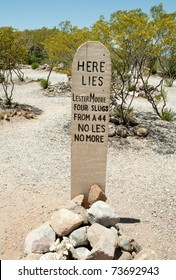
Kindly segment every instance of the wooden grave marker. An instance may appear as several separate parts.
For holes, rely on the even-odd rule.
[[[78,48],[73,60],[72,71],[72,105],[71,128],[71,199],[80,194],[84,194],[86,202],[91,185],[98,184],[104,192],[105,190],[107,153],[108,143],[109,104],[110,98],[111,68],[111,64],[110,53],[104,45],[98,42],[86,42]]]

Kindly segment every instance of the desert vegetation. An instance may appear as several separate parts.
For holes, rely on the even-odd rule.
[[[166,13],[161,4],[151,8],[150,15],[145,14],[141,9],[129,11],[115,11],[107,21],[103,16],[89,28],[79,28],[66,21],[51,29],[46,28],[20,31],[10,27],[0,27],[0,122],[1,132],[0,136],[1,150],[0,156],[1,166],[0,194],[2,225],[0,241],[0,251],[1,259],[23,258],[25,236],[42,222],[48,220],[51,213],[55,211],[57,207],[69,202],[70,188],[70,138],[71,100],[70,96],[72,75],[71,68],[74,54],[79,46],[86,41],[100,41],[110,50],[112,61],[111,116],[109,125],[110,130],[108,143],[107,186],[106,190],[111,204],[123,219],[120,228],[136,240],[145,248],[155,249],[161,259],[175,259],[175,208],[176,202],[175,198],[176,144],[175,132],[176,128],[175,108],[176,50],[176,13]],[[130,224],[134,219],[138,219],[141,223]]]
[[[52,29],[44,28],[36,30],[29,30],[19,31],[11,27],[0,27],[0,34],[1,39],[0,46],[0,83],[4,91],[3,103],[9,106],[12,104],[14,85],[15,87],[13,76],[17,75],[20,80],[24,81],[24,76],[20,66],[22,64],[30,64],[33,69],[37,69],[39,65],[48,63],[49,71],[46,80],[40,79],[41,88],[47,89],[49,85],[49,79],[53,69],[65,73],[71,76],[71,68],[73,57],[79,45],[90,40],[100,41],[110,50],[112,58],[112,103],[114,104],[112,114],[119,118],[122,124],[126,125],[133,114],[133,100],[136,93],[142,91],[147,101],[150,102],[155,112],[160,119],[170,121],[173,117],[173,113],[170,108],[167,108],[167,93],[165,86],[172,86],[176,76],[176,12],[168,13],[164,11],[162,4],[151,7],[150,15],[145,14],[141,9],[126,11],[116,11],[111,15],[110,20],[106,20],[103,16],[89,28],[85,27],[81,29],[76,26],[72,26],[70,21],[61,22],[58,26]],[[150,82],[150,77],[155,74],[159,75],[161,79],[155,87],[151,87]]]

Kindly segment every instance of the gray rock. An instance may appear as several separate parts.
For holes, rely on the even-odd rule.
[[[123,250],[128,252],[132,252],[133,250],[133,246],[130,240],[126,240],[122,239],[119,241],[119,247]]]
[[[130,117],[128,120],[128,124],[133,127],[133,126],[137,126],[138,125],[138,121],[133,117]]]
[[[124,138],[126,138],[128,135],[128,131],[126,127],[120,126],[122,127],[118,127],[116,134],[121,137]]]
[[[142,249],[142,247],[134,240],[132,240],[131,243],[133,247],[133,250],[135,253],[139,253]]]
[[[97,223],[93,223],[88,229],[87,232],[87,236],[91,246],[94,247],[99,241],[102,237],[105,237],[108,241],[108,243],[112,243],[114,247],[117,247],[118,241],[118,237],[114,232],[107,228]]]
[[[80,259],[84,260],[82,259],[86,259],[90,252],[90,250],[89,250],[85,247],[80,247],[76,248],[76,251],[80,258]]]
[[[108,131],[108,136],[110,137],[114,137],[116,134],[116,128],[114,124],[109,124]]]
[[[106,237],[102,236],[93,248],[87,257],[86,260],[112,260],[114,257],[115,248],[116,248]]]
[[[25,254],[36,253],[44,253],[49,251],[49,248],[56,238],[56,235],[52,228],[47,224],[45,224],[34,230],[29,233],[25,240]]]
[[[62,236],[67,235],[73,230],[79,227],[84,221],[84,220],[81,215],[79,215],[67,209],[59,209],[58,211],[54,212],[51,218],[50,224],[53,229],[57,234],[58,236]]]
[[[75,241],[74,244],[75,244],[74,247],[85,246],[83,245],[88,245],[89,243],[87,235],[87,231],[89,227],[87,226],[83,226],[85,227],[82,227],[73,231],[69,236],[69,238],[70,238]]]
[[[88,213],[88,220],[91,224],[96,223],[98,223],[107,227],[110,226],[116,225],[120,220],[120,219],[117,215],[115,211],[106,203],[102,201],[97,201],[91,206],[87,213]]]
[[[119,125],[120,124],[119,119],[115,118],[116,117],[111,117],[110,120],[110,122],[116,124],[114,125]]]

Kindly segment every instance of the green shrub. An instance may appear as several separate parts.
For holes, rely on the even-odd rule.
[[[34,40],[31,40],[31,44],[33,44],[28,47],[28,51],[25,57],[25,59],[26,63],[30,65],[34,62],[38,62],[40,65],[43,64],[47,56],[47,53],[45,52],[43,44],[38,43],[34,43]]]
[[[172,87],[173,85],[174,79],[172,78],[166,78],[164,81],[166,86],[168,87]]]
[[[157,73],[157,67],[155,65],[149,70],[149,74],[154,75]]]
[[[2,113],[0,113],[0,121],[4,119],[4,114]]]
[[[165,108],[162,113],[162,119],[166,121],[172,121],[174,116],[174,114],[171,109]]]
[[[32,69],[37,69],[39,67],[39,63],[37,62],[33,62],[31,65]]]
[[[37,80],[40,81],[40,86],[44,89],[48,88],[48,84],[49,85],[46,79],[42,78]]]
[[[133,116],[134,114],[134,109],[132,107],[128,108],[125,107],[127,106],[122,106],[118,105],[117,107],[116,105],[116,109],[115,107],[112,113],[113,117],[114,117],[121,120],[123,124],[127,124]]]
[[[132,85],[128,87],[128,91],[134,91],[132,92],[136,91],[136,86],[134,85]]]
[[[3,82],[5,78],[3,73],[0,73],[0,83],[2,83]]]

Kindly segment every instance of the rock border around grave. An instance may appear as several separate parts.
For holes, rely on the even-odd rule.
[[[156,253],[152,250],[142,248],[133,238],[129,239],[122,235],[119,228],[120,217],[112,207],[104,201],[97,199],[97,191],[98,185],[96,185],[96,190],[93,204],[90,205],[88,209],[86,209],[82,206],[84,199],[84,195],[79,195],[65,205],[65,207],[59,209],[52,214],[50,221],[40,226],[29,233],[26,238],[25,241],[24,259],[29,260],[100,260],[149,260],[158,259]],[[91,203],[93,198],[92,190],[95,187],[91,187],[89,193],[91,193]]]

